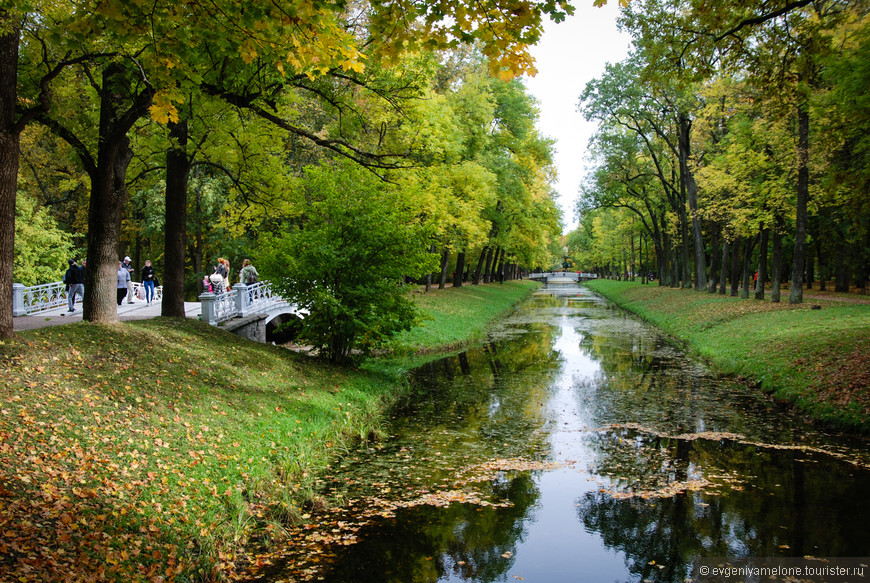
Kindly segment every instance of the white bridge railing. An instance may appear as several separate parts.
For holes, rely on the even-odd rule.
[[[13,283],[13,317],[39,314],[62,307],[67,306],[68,300],[66,285],[62,282],[53,282],[32,286],[25,286],[19,283]],[[144,284],[138,282],[133,282],[133,292],[135,297],[144,300],[145,296]],[[154,301],[158,302],[162,301],[162,286],[156,286],[154,292]],[[78,305],[83,299],[80,294],[75,300]]]
[[[553,279],[557,278],[572,279],[576,281],[582,279],[596,279],[598,274],[592,273],[565,271],[558,271],[556,272],[532,273],[527,275],[527,279]]]
[[[212,325],[216,325],[236,317],[245,317],[251,314],[261,313],[283,307],[293,308],[285,299],[274,293],[270,282],[264,281],[249,285],[239,283],[234,285],[230,291],[215,293],[207,292],[200,295],[202,320]]]

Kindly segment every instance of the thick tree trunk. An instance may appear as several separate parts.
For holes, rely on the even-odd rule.
[[[161,316],[185,318],[184,300],[187,204],[187,193],[190,170],[190,163],[187,153],[188,127],[187,120],[169,125],[171,144],[166,156],[165,227],[163,294],[161,309]]]
[[[791,282],[789,304],[803,303],[803,279],[806,260],[806,239],[808,215],[809,183],[809,114],[807,102],[802,102],[798,107],[798,146],[797,150],[798,164],[798,174],[795,235]]]
[[[15,109],[17,102],[17,78],[19,31],[10,20],[5,11],[0,11],[0,26],[14,25],[12,30],[0,36],[0,338],[9,338],[14,334],[13,325],[13,276],[14,254],[15,214],[20,148],[20,132],[15,123]]]
[[[456,266],[453,279],[453,286],[457,288],[462,287],[463,273],[465,269],[465,252],[458,252]]]
[[[83,306],[83,319],[90,322],[109,323],[118,321],[116,291],[122,211],[127,198],[127,192],[125,187],[126,169],[132,159],[132,154],[126,134],[113,134],[106,132],[99,155],[95,178],[92,183],[88,220],[87,252],[88,268],[85,273],[85,290]]]
[[[133,155],[129,145],[128,132],[137,119],[146,113],[151,101],[150,87],[138,95],[122,93],[129,84],[122,66],[118,64],[110,64],[104,69],[100,99],[99,139],[96,163],[92,171],[92,180],[88,219],[88,268],[85,274],[85,290],[83,306],[83,319],[87,321],[108,323],[117,321],[116,288],[122,212],[127,201],[126,171]],[[125,105],[128,109],[121,111]]]
[[[759,258],[756,285],[754,292],[754,296],[756,300],[763,300],[765,293],[765,286],[767,278],[767,257],[768,249],[769,229],[765,228],[761,231],[759,254]]]

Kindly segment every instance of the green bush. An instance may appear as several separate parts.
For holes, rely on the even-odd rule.
[[[303,321],[301,339],[311,344],[330,362],[345,362],[368,353],[397,333],[410,328],[417,318],[417,310],[408,297],[404,277],[416,278],[435,268],[436,256],[427,252],[430,242],[428,228],[409,206],[401,190],[380,180],[367,171],[347,165],[308,167],[303,181],[305,206],[297,224],[291,231],[262,241],[259,256],[264,277],[272,281],[278,292],[308,312]]]

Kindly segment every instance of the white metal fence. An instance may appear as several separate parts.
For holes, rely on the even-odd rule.
[[[531,273],[527,275],[527,279],[545,279],[562,278],[578,280],[581,279],[596,279],[598,274],[592,273],[565,271],[560,272]]]
[[[13,283],[13,316],[35,315],[57,309],[68,305],[68,297],[65,284],[61,282],[53,282],[34,286],[25,286],[19,283]],[[145,293],[144,284],[137,282],[133,282],[134,296],[143,300],[145,299]],[[154,292],[154,301],[158,302],[162,301],[162,286],[156,286]],[[81,303],[83,298],[80,294],[76,299],[77,304]]]
[[[275,293],[270,282],[264,281],[250,285],[246,285],[241,283],[235,284],[230,291],[215,293],[207,292],[200,295],[202,320],[212,325],[216,325],[238,316],[243,317],[256,313],[262,313],[283,307],[294,309],[286,300]]]

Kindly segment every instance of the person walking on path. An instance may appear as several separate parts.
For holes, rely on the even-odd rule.
[[[141,275],[141,279],[145,289],[145,299],[147,305],[151,305],[154,298],[154,294],[156,279],[156,273],[154,268],[153,268],[150,260],[146,260]]]
[[[73,258],[67,261],[69,266],[63,278],[63,282],[66,284],[69,313],[71,314],[75,312],[76,295],[83,297],[84,289],[83,269],[79,267]]]
[[[132,284],[130,273],[130,271],[125,267],[123,262],[119,262],[117,277],[117,300],[118,306],[122,305],[124,298],[128,293],[128,289]]]
[[[123,262],[123,267],[127,270],[129,277],[127,288],[127,304],[134,304],[134,294],[132,277],[135,270],[131,262],[131,258],[129,256],[125,256]]]

